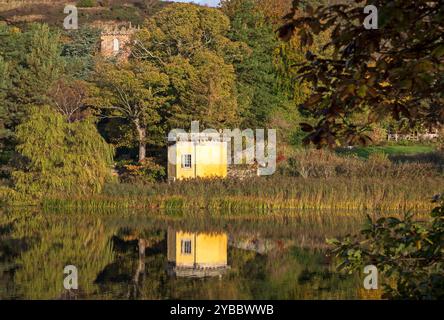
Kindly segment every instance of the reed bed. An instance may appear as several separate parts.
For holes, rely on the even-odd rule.
[[[276,175],[268,178],[254,178],[242,181],[236,180],[204,180],[184,181],[172,183],[160,183],[144,185],[122,184],[110,184],[106,186],[102,194],[89,197],[57,198],[43,200],[43,206],[47,208],[71,208],[97,210],[130,208],[135,209],[161,209],[167,212],[178,210],[204,209],[229,214],[246,211],[269,212],[275,210],[289,209],[342,210],[372,210],[389,211],[428,210],[433,207],[429,200],[433,195],[444,190],[444,177],[426,177],[414,179],[404,178],[390,179],[368,178],[329,178],[325,179],[313,178],[289,177]]]

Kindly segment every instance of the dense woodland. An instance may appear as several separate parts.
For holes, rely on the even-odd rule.
[[[0,123],[1,131],[1,177],[5,183],[17,186],[19,190],[33,193],[42,190],[69,190],[79,192],[99,189],[107,175],[106,167],[114,164],[124,177],[142,176],[141,180],[152,181],[165,177],[165,135],[173,128],[188,128],[192,120],[199,120],[202,128],[277,128],[280,132],[280,143],[284,150],[286,145],[299,144],[302,137],[298,124],[302,117],[295,107],[309,92],[308,86],[293,81],[293,75],[287,71],[286,65],[303,59],[305,49],[300,48],[297,41],[287,44],[280,42],[275,31],[281,22],[281,12],[290,9],[289,1],[224,1],[221,8],[211,8],[188,4],[161,3],[151,1],[130,7],[134,16],[145,16],[140,32],[136,34],[129,59],[105,59],[99,55],[100,30],[80,21],[80,30],[67,31],[50,19],[45,23],[1,23],[0,69],[2,74]],[[86,164],[82,161],[88,161],[86,175],[68,175]],[[79,6],[105,5],[80,1]],[[97,181],[98,185],[89,185],[91,180]],[[57,124],[49,129],[48,122]],[[41,183],[46,178],[55,180]],[[324,42],[327,35],[319,37]],[[115,4],[109,7],[115,12]]]
[[[50,11],[35,22],[14,20],[13,17],[33,16],[45,3],[27,7],[12,7],[1,12],[4,20],[0,25],[0,147],[0,176],[4,190],[10,189],[39,198],[43,194],[87,194],[100,191],[106,182],[118,179],[122,182],[149,183],[165,179],[166,135],[173,128],[188,129],[192,120],[199,120],[202,128],[273,128],[278,130],[278,161],[292,167],[291,157],[298,148],[310,142],[319,147],[355,146],[359,144],[374,144],[385,140],[388,129],[396,132],[424,130],[440,124],[440,98],[427,96],[428,90],[421,96],[426,108],[409,112],[400,103],[412,104],[412,94],[418,95],[430,79],[414,78],[419,84],[395,97],[382,95],[396,91],[371,87],[361,79],[355,84],[346,79],[340,82],[349,72],[338,65],[346,60],[335,60],[343,45],[338,34],[342,30],[331,26],[338,21],[319,15],[324,5],[333,5],[336,11],[346,7],[338,1],[299,2],[293,8],[290,0],[223,0],[219,9],[190,4],[168,3],[152,0],[130,2],[108,1],[78,1],[80,30],[63,30],[61,20]],[[100,29],[94,26],[94,20],[111,23],[131,22],[142,27],[133,36],[128,59],[116,57],[106,59],[100,55]],[[430,112],[422,118],[431,121],[414,121],[412,114],[420,114],[426,109]],[[315,24],[314,19],[330,19],[327,24]],[[377,111],[386,106],[395,110],[391,113]],[[429,71],[431,64],[425,61],[421,70]],[[354,72],[355,78],[366,72],[358,68]],[[394,79],[380,78],[378,83],[388,83]],[[374,83],[374,74],[364,75]],[[327,72],[329,63],[337,68]],[[119,178],[110,176],[113,170]],[[439,46],[434,52],[440,55]]]

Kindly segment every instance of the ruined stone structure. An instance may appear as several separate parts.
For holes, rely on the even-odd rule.
[[[128,27],[115,25],[113,26],[106,26],[102,27],[101,40],[101,55],[106,58],[117,57],[120,59],[127,59],[130,53],[129,46],[132,35],[140,28],[133,28],[130,23]]]

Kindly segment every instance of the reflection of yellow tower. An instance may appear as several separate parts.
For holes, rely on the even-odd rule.
[[[220,271],[227,269],[227,258],[228,238],[226,233],[193,233],[178,231],[168,228],[168,239],[167,243],[168,249],[168,261],[173,267],[174,273],[179,276],[207,276],[220,275]]]

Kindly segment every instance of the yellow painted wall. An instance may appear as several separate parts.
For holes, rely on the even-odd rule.
[[[224,233],[213,234],[205,233],[191,233],[179,231],[175,231],[172,229],[168,229],[168,240],[167,244],[168,248],[168,261],[173,262],[178,266],[194,267],[196,265],[207,267],[216,266],[226,266],[227,264],[228,236]],[[182,254],[181,249],[181,240],[191,240],[191,254]]]
[[[196,264],[203,266],[227,266],[227,260],[228,238],[226,234],[206,234],[202,233],[197,235],[196,240]]]
[[[169,147],[168,154],[169,159],[176,161],[169,161],[168,170],[169,179],[175,179],[180,180],[198,177],[202,178],[221,177],[223,178],[227,176],[227,142],[199,142],[196,146],[191,142],[187,142],[181,141],[172,146]],[[181,162],[183,154],[191,154],[192,158],[192,168],[183,168]],[[177,163],[175,165],[171,164],[173,162]]]
[[[216,143],[208,143],[200,144],[196,146],[197,169],[196,171],[197,177],[207,178],[214,177],[227,177],[227,144],[218,142]]]

